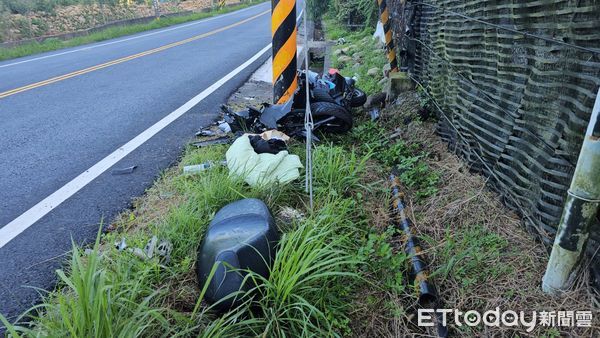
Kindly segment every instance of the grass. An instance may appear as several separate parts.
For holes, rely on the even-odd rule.
[[[238,10],[256,4],[263,2],[262,0],[248,0],[250,1],[229,7],[225,7],[207,12],[194,13],[189,15],[173,17],[166,17],[153,20],[149,23],[112,27],[88,35],[66,40],[62,40],[55,38],[49,38],[40,43],[36,42],[29,43],[9,48],[0,48],[0,61],[45,52],[97,42],[146,31],[165,27],[187,22],[206,18]]]
[[[364,183],[364,176],[376,168],[369,167],[370,154],[361,155],[351,147],[323,144],[314,149],[315,187],[315,210],[306,209],[307,202],[300,180],[292,184],[267,188],[250,188],[239,179],[230,177],[226,167],[217,167],[197,175],[180,174],[183,165],[222,160],[227,146],[187,150],[179,166],[166,171],[133,211],[124,213],[112,226],[115,230],[102,236],[89,254],[74,246],[70,265],[57,273],[61,281],[58,289],[44,296],[44,302],[30,312],[32,327],[10,326],[14,336],[92,336],[101,337],[124,336],[237,336],[249,334],[271,337],[296,336],[300,337],[352,335],[353,302],[364,288],[400,290],[393,282],[403,282],[395,276],[398,272],[383,269],[391,259],[397,267],[405,256],[384,243],[389,237],[377,235],[370,215],[360,205],[365,195],[382,193]],[[304,220],[287,224],[279,222],[282,236],[269,279],[251,273],[246,277],[257,285],[243,305],[220,317],[202,300],[203,285],[197,286],[193,271],[197,248],[212,217],[222,206],[243,197],[257,197],[266,202],[276,216],[280,207],[289,206],[297,208],[307,215]],[[152,235],[171,241],[173,250],[169,264],[157,260],[143,261],[126,251],[118,251],[112,244],[124,237],[130,247],[142,247]],[[292,152],[303,154],[302,145],[292,147]],[[378,252],[371,257],[372,249]]]

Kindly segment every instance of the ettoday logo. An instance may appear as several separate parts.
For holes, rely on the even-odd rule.
[[[493,310],[489,310],[482,313],[475,310],[470,310],[465,312],[455,309],[418,309],[418,325],[426,327],[434,326],[437,318],[443,326],[447,326],[449,323],[459,327],[464,325],[474,327],[482,324],[491,327],[523,327],[527,332],[531,332],[538,326],[561,326],[566,327],[571,326],[590,327],[592,323],[592,311],[533,311],[529,312],[508,310],[502,311],[497,307]]]

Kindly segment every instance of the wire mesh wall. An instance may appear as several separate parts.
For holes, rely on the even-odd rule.
[[[393,28],[404,68],[415,81],[423,86],[434,107],[440,114],[439,132],[446,141],[477,170],[493,179],[489,181],[502,195],[508,205],[518,210],[547,243],[552,242],[598,89],[600,85],[600,0],[498,0],[492,1],[434,0],[392,0],[391,4]],[[597,223],[591,233],[596,242],[600,242],[600,228]]]

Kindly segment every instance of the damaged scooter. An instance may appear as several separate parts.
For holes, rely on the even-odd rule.
[[[308,70],[308,77],[310,88],[311,102],[328,102],[335,103],[346,108],[348,110],[364,105],[367,99],[366,93],[356,87],[356,77],[345,77],[340,74],[339,70],[332,68],[322,76],[315,72]],[[304,71],[298,71],[299,81],[303,82],[306,76]],[[302,93],[298,92],[295,98],[304,102],[305,92]]]
[[[310,97],[310,108],[313,119],[313,130],[325,133],[343,133],[349,131],[354,123],[350,108],[363,105],[366,98],[365,93],[355,87],[356,79],[344,77],[336,70],[331,70],[326,76],[321,77],[316,73],[309,70],[308,81]],[[291,136],[305,137],[304,125],[306,106],[306,75],[304,71],[298,71],[298,89],[292,99],[283,104],[269,104],[265,103],[261,109],[250,107],[246,110],[235,112],[225,105],[221,106],[224,116],[223,120],[229,124],[233,132],[241,131],[255,133],[259,133],[272,129],[277,129]]]

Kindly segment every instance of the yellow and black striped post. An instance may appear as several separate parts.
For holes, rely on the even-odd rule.
[[[383,26],[385,37],[387,54],[390,65],[390,72],[398,72],[398,65],[396,57],[395,48],[391,28],[391,22],[389,16],[389,11],[387,5],[386,0],[377,0],[379,5],[380,16],[380,20]]]
[[[273,79],[273,103],[280,104],[287,102],[293,96],[298,84],[297,71],[297,57],[296,53],[297,47],[296,40],[297,36],[296,19],[296,0],[272,0],[272,57]]]

